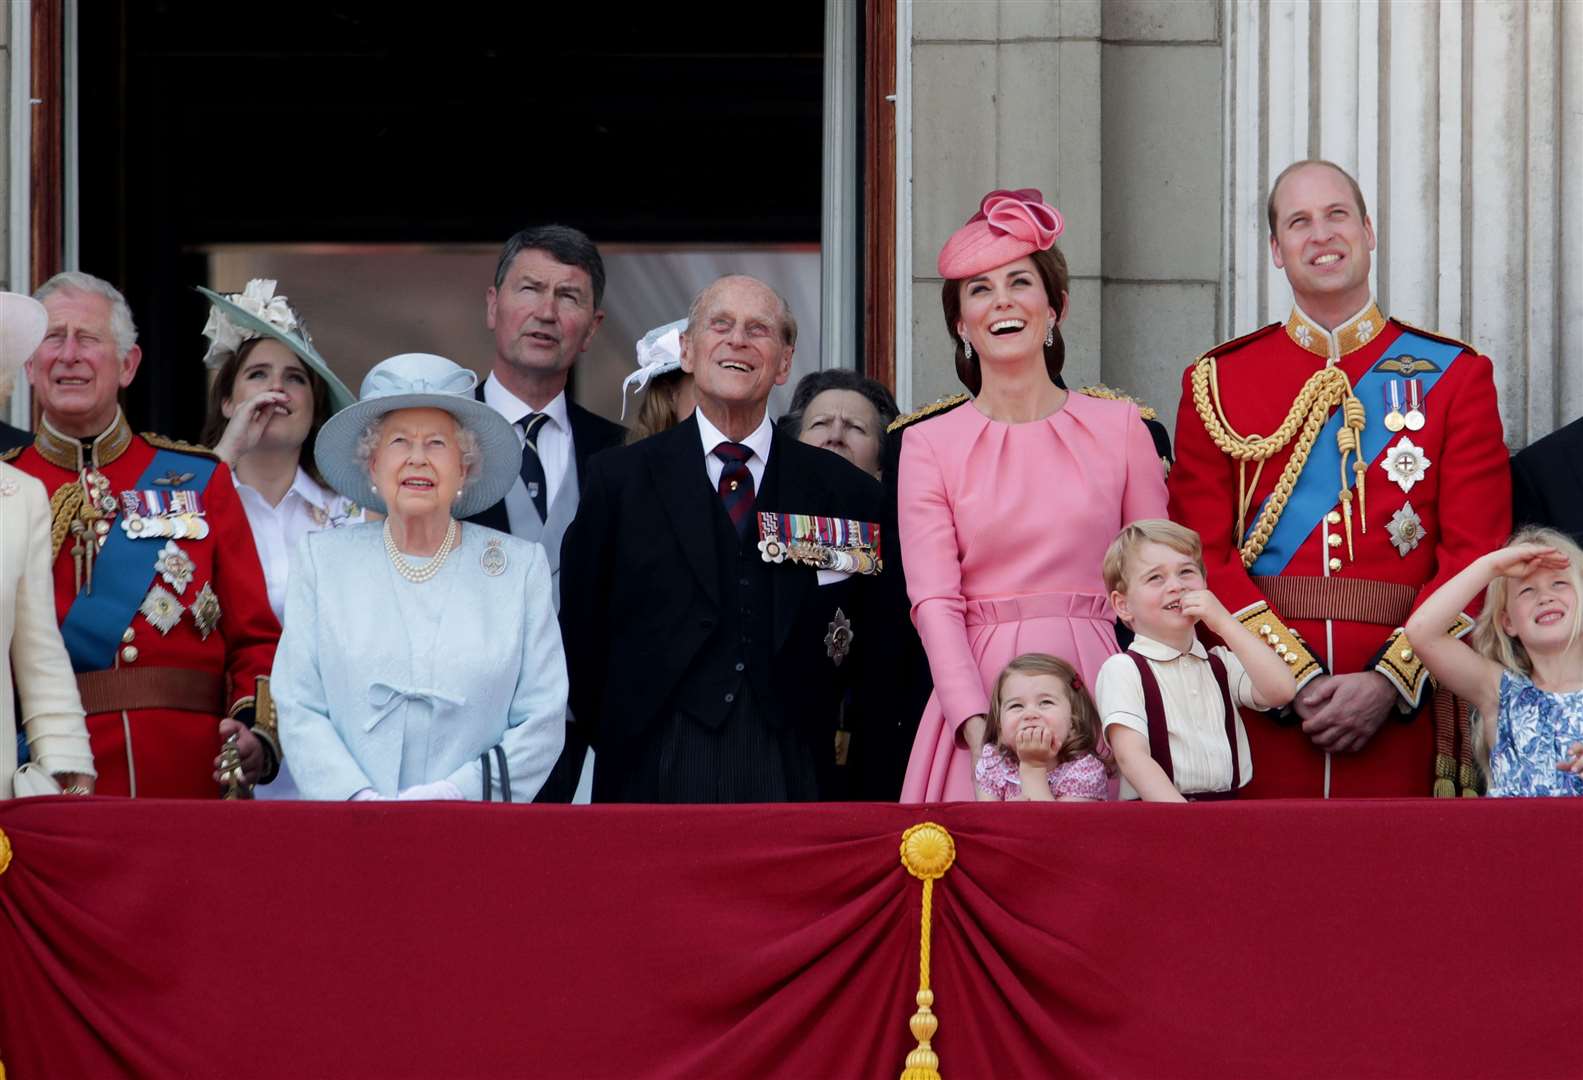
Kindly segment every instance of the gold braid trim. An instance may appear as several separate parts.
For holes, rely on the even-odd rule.
[[[210,458],[218,458],[213,450],[204,446],[170,438],[153,432],[145,432],[140,435],[149,444],[158,448],[182,452]]]
[[[1342,407],[1343,425],[1337,436],[1342,471],[1339,497],[1345,518],[1349,557],[1352,553],[1352,494],[1346,476],[1350,454],[1366,533],[1365,475],[1367,468],[1359,450],[1366,413],[1344,372],[1333,366],[1316,371],[1305,383],[1280,426],[1268,437],[1238,434],[1225,417],[1219,396],[1215,357],[1205,355],[1195,365],[1191,376],[1194,404],[1209,437],[1219,449],[1239,463],[1239,501],[1236,534],[1244,567],[1251,567],[1263,551],[1284,509],[1321,429],[1336,406]],[[1293,450],[1252,532],[1244,542],[1247,515],[1264,463],[1291,444]],[[1246,481],[1246,464],[1251,461],[1258,465],[1251,484]]]
[[[51,529],[52,561],[57,557],[72,524],[77,520],[86,498],[81,479],[74,479],[64,484],[53,493],[50,502],[52,521]]]
[[[1129,402],[1137,406],[1142,417],[1146,420],[1158,420],[1158,412],[1131,395],[1102,384],[1096,384],[1079,388],[1075,391],[1081,395],[1108,400],[1120,400]]]
[[[1265,601],[1260,600],[1235,613],[1233,617],[1269,647],[1288,665],[1299,688],[1315,677],[1324,673],[1323,668],[1298,635],[1285,625]]]
[[[1390,681],[1407,704],[1415,709],[1420,705],[1429,674],[1416,653],[1403,628],[1397,628],[1388,640],[1374,669]],[[1474,620],[1460,612],[1446,632],[1451,638],[1460,639],[1468,634],[1474,626]]]
[[[28,447],[28,443],[2,452],[0,452],[0,462],[9,462],[20,456]]]
[[[969,400],[968,395],[960,393],[944,397],[899,417],[888,425],[886,433],[893,433],[919,420],[938,412],[949,409]]]

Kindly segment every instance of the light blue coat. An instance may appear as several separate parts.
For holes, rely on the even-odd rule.
[[[435,577],[418,585],[399,576],[386,555],[380,522],[305,534],[292,559],[284,624],[271,679],[284,753],[305,799],[345,800],[366,787],[388,797],[417,784],[448,779],[473,801],[482,798],[481,754],[499,744],[507,756],[514,802],[531,801],[563,749],[568,678],[543,547],[477,525],[464,525],[460,542]]]

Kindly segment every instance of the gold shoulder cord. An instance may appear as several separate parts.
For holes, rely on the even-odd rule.
[[[1252,531],[1240,548],[1242,564],[1250,568],[1266,546],[1320,432],[1335,407],[1342,407],[1343,425],[1336,435],[1341,457],[1341,489],[1339,495],[1345,522],[1349,559],[1352,555],[1352,494],[1347,485],[1348,456],[1354,457],[1351,466],[1356,482],[1361,530],[1366,533],[1365,463],[1359,447],[1366,416],[1362,402],[1353,394],[1350,382],[1340,368],[1328,367],[1317,371],[1307,380],[1278,429],[1271,436],[1240,435],[1231,428],[1220,403],[1215,357],[1205,356],[1196,363],[1192,375],[1193,402],[1208,434],[1218,448],[1239,463],[1237,542],[1246,534],[1246,518],[1265,462],[1297,438],[1287,463]],[[1249,461],[1258,463],[1251,484],[1246,479],[1246,466]]]

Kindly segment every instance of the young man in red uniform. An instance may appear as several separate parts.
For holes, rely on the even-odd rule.
[[[130,432],[117,393],[134,379],[141,355],[128,306],[116,288],[90,275],[66,272],[51,279],[35,294],[50,314],[46,339],[27,363],[27,374],[43,414],[34,443],[14,454],[12,465],[42,480],[51,494],[57,609],[81,692],[98,775],[97,794],[161,797],[215,797],[222,742],[234,734],[245,783],[274,776],[280,756],[266,687],[279,632],[247,521],[227,468],[202,449]]]
[[[1187,370],[1178,416],[1177,461],[1169,481],[1171,517],[1202,535],[1211,589],[1293,667],[1300,689],[1290,714],[1246,716],[1256,776],[1244,795],[1330,797],[1470,793],[1474,787],[1465,707],[1434,690],[1400,627],[1419,601],[1476,557],[1501,545],[1510,529],[1510,481],[1490,361],[1462,343],[1387,318],[1373,301],[1368,276],[1375,235],[1357,182],[1331,162],[1303,161],[1286,168],[1271,188],[1268,209],[1272,256],[1290,283],[1296,305],[1287,320],[1216,347]],[[1449,632],[1465,634],[1472,622],[1465,616]]]

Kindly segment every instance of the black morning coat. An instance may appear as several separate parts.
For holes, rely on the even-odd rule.
[[[761,644],[768,641],[767,664],[749,664],[745,675],[758,722],[803,733],[822,777],[827,773],[838,712],[849,690],[859,713],[872,714],[881,695],[885,639],[871,610],[878,601],[878,577],[855,575],[819,586],[815,569],[788,561],[768,566],[770,604],[753,611],[750,619],[723,618],[722,580],[740,553],[722,549],[724,510],[708,478],[698,423],[691,417],[663,433],[595,458],[589,466],[576,519],[566,533],[562,550],[560,619],[570,678],[570,707],[595,747],[594,798],[642,798],[627,781],[655,765],[659,729],[698,704],[697,686],[684,685],[683,674],[733,669],[743,647],[718,630],[737,621]],[[756,509],[880,522],[883,494],[876,480],[837,455],[774,431]],[[824,641],[839,610],[852,624],[850,650],[837,665]],[[715,801],[713,790],[699,790],[694,801]],[[706,727],[725,717],[699,716]]]
[[[1512,463],[1514,528],[1529,524],[1549,526],[1570,535],[1578,544],[1583,544],[1583,417],[1534,443],[1513,457]]]
[[[625,439],[626,429],[568,400],[567,408],[575,466],[580,490],[583,486],[589,459],[598,452],[621,445]],[[588,745],[578,725],[569,717],[566,725],[565,742],[562,753],[534,800],[535,802],[570,803],[576,791]],[[506,503],[503,499],[465,520],[507,533],[511,532]],[[483,387],[480,383],[475,392],[475,399],[484,401]]]

